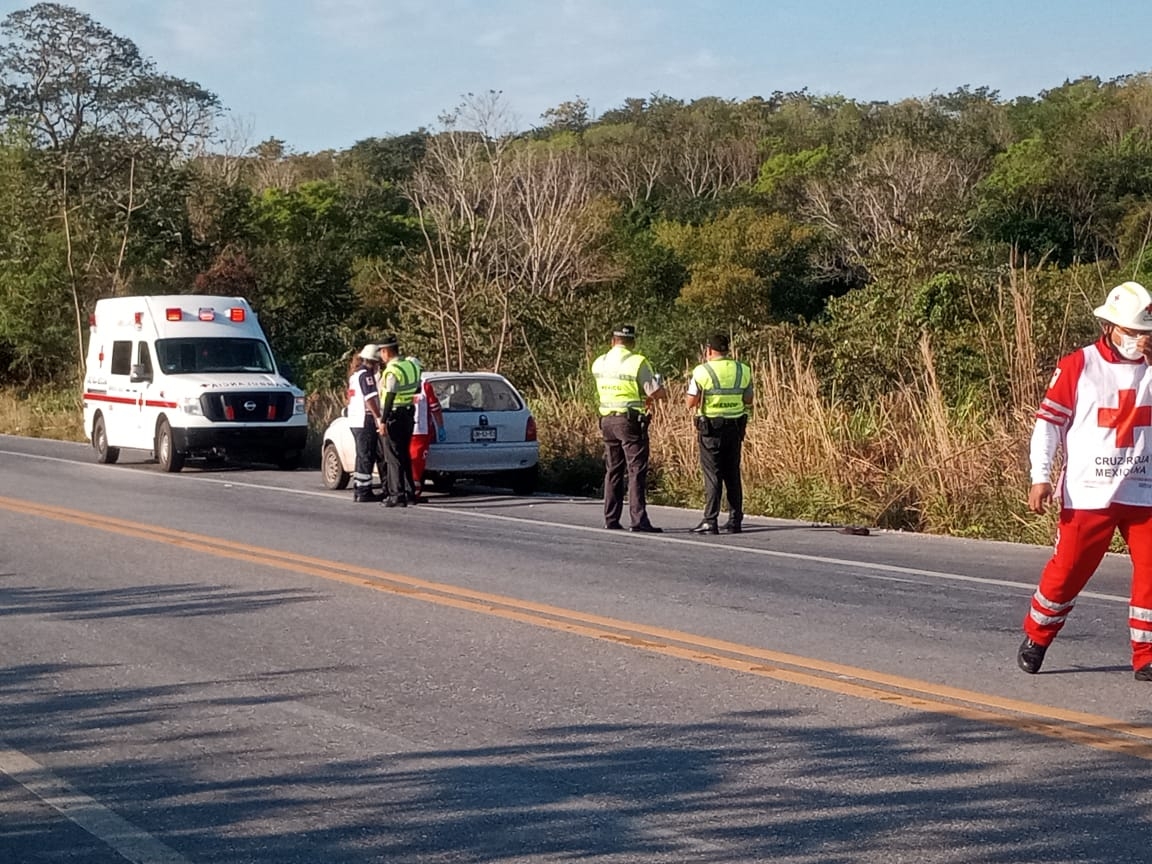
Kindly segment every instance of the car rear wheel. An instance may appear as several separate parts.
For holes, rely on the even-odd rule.
[[[322,453],[322,471],[325,488],[336,490],[346,489],[350,479],[349,473],[344,470],[337,447],[331,442],[325,442]]]
[[[111,447],[108,444],[105,422],[102,415],[97,415],[93,425],[92,442],[97,455],[97,462],[104,464],[113,464],[117,462],[120,452],[119,448]]]
[[[155,447],[156,458],[163,470],[168,473],[177,473],[181,471],[184,465],[185,455],[176,451],[174,444],[174,438],[169,422],[165,419],[161,419],[157,427]]]

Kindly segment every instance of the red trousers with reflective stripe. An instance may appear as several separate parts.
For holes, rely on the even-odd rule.
[[[1059,609],[1075,600],[1097,568],[1107,551],[1115,531],[1119,530],[1128,546],[1133,568],[1129,625],[1132,638],[1133,669],[1152,663],[1152,641],[1141,641],[1141,637],[1152,640],[1152,620],[1139,619],[1140,610],[1147,610],[1143,617],[1152,618],[1152,507],[1114,504],[1103,510],[1061,510],[1054,554],[1043,571],[1038,589],[1043,600],[1033,596],[1030,609],[1024,620],[1024,631],[1029,638],[1042,645],[1049,645],[1064,624],[1063,620],[1040,624],[1033,616],[1062,618],[1072,608]]]
[[[415,486],[415,493],[419,495],[430,445],[433,438],[432,434],[413,434],[410,444],[410,456],[412,468],[412,475]]]

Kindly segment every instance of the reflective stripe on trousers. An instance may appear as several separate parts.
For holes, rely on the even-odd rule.
[[[1054,554],[1045,567],[1038,588],[1031,598],[1023,629],[1028,637],[1042,645],[1049,645],[1064,625],[1077,597],[1104,558],[1114,534],[1118,529],[1128,546],[1132,567],[1129,625],[1133,667],[1139,668],[1152,662],[1152,507],[1114,504],[1102,510],[1061,509]]]

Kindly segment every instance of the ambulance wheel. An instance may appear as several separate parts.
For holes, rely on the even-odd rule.
[[[173,435],[170,425],[166,419],[160,419],[157,429],[155,448],[156,457],[162,469],[169,473],[176,473],[182,470],[185,459],[184,454],[177,452],[174,445]]]
[[[108,444],[105,422],[101,414],[97,414],[93,425],[92,438],[92,444],[96,451],[98,462],[104,464],[113,464],[117,462],[120,452],[119,448],[111,447]]]
[[[326,488],[334,490],[342,490],[347,487],[350,479],[349,473],[344,470],[337,447],[331,441],[324,444],[322,455],[322,471],[324,484]]]

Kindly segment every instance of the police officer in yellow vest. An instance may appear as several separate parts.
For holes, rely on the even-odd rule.
[[[382,379],[385,396],[382,408],[386,433],[384,441],[384,455],[386,467],[386,497],[382,504],[387,507],[406,507],[410,497],[415,504],[414,487],[411,471],[410,444],[414,427],[414,398],[420,386],[420,368],[410,360],[401,358],[398,341],[395,336],[387,336],[379,346],[383,366]]]
[[[591,370],[596,382],[599,401],[600,426],[605,446],[604,514],[606,529],[620,529],[626,478],[631,532],[661,533],[662,529],[651,525],[646,509],[646,486],[649,463],[649,427],[655,402],[666,399],[666,392],[644,356],[634,352],[636,333],[634,325],[623,325],[614,331],[610,350],[594,360]]]
[[[687,392],[686,405],[695,410],[700,452],[700,461],[705,481],[705,505],[703,519],[692,531],[701,534],[718,534],[722,487],[726,487],[729,507],[729,518],[723,529],[730,533],[741,533],[743,518],[743,497],[741,477],[741,458],[749,407],[753,400],[752,372],[748,364],[729,358],[730,340],[726,333],[716,333],[709,337],[705,351],[705,362],[694,368]]]

